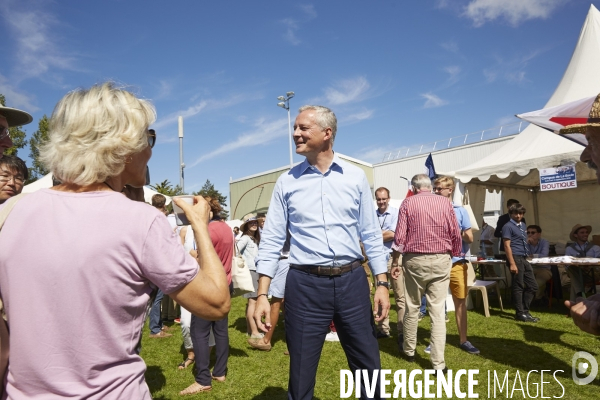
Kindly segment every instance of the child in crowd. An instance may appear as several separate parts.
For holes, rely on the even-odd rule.
[[[532,268],[527,258],[529,252],[525,224],[522,220],[526,210],[520,203],[510,205],[509,210],[510,221],[503,226],[502,231],[502,238],[510,271],[513,275],[512,286],[513,301],[516,309],[516,313],[515,320],[524,322],[538,322],[539,318],[532,317],[529,311],[529,307],[535,295],[538,288]]]

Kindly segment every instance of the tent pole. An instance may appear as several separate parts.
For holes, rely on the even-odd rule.
[[[537,194],[538,192],[537,188],[533,188],[532,190],[533,194],[533,198],[534,216],[535,224],[538,225],[540,224],[539,218],[538,205],[538,198]]]

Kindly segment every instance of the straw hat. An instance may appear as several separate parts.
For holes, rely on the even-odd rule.
[[[592,228],[590,225],[586,225],[576,224],[572,229],[570,234],[569,237],[572,241],[576,241],[578,239],[574,236],[577,231],[582,228],[586,228],[588,230],[588,234],[592,232]]]
[[[594,101],[591,107],[588,118],[587,123],[581,124],[576,124],[568,125],[557,133],[562,134],[566,134],[585,133],[587,127],[600,127],[600,93]]]
[[[6,118],[9,127],[21,126],[28,124],[33,120],[32,116],[28,113],[20,110],[8,107],[0,106],[0,115]]]
[[[257,221],[257,216],[251,213],[250,213],[246,215],[245,215],[242,220],[242,223],[239,228],[241,232],[244,232],[246,228],[246,224],[251,221]]]

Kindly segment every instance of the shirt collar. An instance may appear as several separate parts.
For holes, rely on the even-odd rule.
[[[337,153],[334,152],[334,156],[331,165],[329,166],[328,171],[333,170],[338,170],[343,173],[343,161],[338,157]],[[308,161],[306,157],[305,159],[300,165],[300,170],[301,174],[303,174],[309,169],[313,169],[317,171],[319,170],[313,167]]]
[[[511,218],[510,221],[518,227],[520,228],[521,226],[521,222],[518,223],[516,222]]]
[[[376,212],[378,216],[382,216],[390,214],[391,215],[390,211],[389,213],[390,207],[388,203],[388,206],[385,212],[384,213],[380,213],[378,208],[376,208]]]

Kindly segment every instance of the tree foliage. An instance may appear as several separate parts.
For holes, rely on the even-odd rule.
[[[13,142],[14,146],[5,150],[5,154],[9,155],[13,155],[18,156],[18,150],[24,148],[27,143],[25,130],[24,132],[20,127],[11,127],[9,130],[10,137]],[[6,106],[6,100],[4,95],[0,94],[0,105]]]
[[[38,129],[32,136],[29,141],[30,151],[29,157],[32,159],[32,166],[29,170],[30,179],[28,183],[32,182],[44,176],[50,172],[39,160],[39,147],[48,140],[48,130],[49,122],[48,118],[45,114],[39,121],[38,125]]]
[[[182,195],[186,194],[179,185],[173,186],[168,179],[154,185],[150,185],[151,188],[161,194],[172,197],[173,196]]]
[[[221,218],[228,219],[229,215],[228,211],[225,210],[227,198],[227,196],[222,195],[219,191],[215,189],[214,185],[208,179],[201,189],[193,194],[205,197],[208,196],[212,198],[217,199],[223,208],[223,210],[221,213]]]

